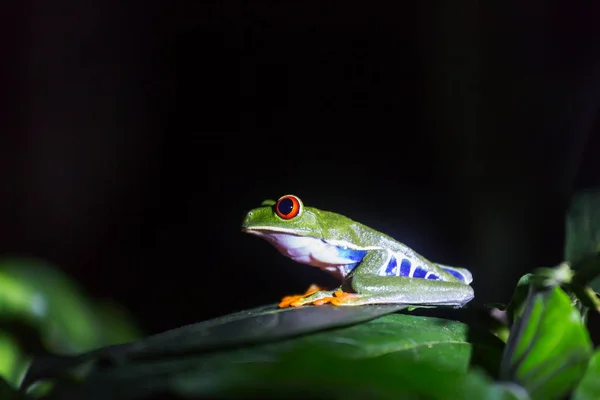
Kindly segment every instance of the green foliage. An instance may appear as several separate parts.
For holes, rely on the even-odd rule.
[[[573,276],[564,264],[554,269],[540,269],[521,282],[530,289],[524,299],[521,313],[517,313],[506,344],[482,325],[429,316],[400,313],[402,306],[372,306],[339,308],[331,306],[278,309],[274,306],[262,307],[187,326],[133,342],[99,349],[72,357],[37,357],[23,383],[23,388],[40,380],[53,380],[58,383],[48,398],[73,399],[143,399],[161,393],[183,398],[229,397],[238,398],[289,398],[299,394],[309,398],[416,398],[445,399],[477,398],[496,399],[559,399],[576,389],[583,393],[596,394],[592,377],[582,381],[583,375],[597,372],[587,368],[592,352],[592,346],[576,299],[560,287]],[[89,365],[85,379],[73,379],[72,372]],[[464,314],[470,310],[458,310]]]
[[[567,218],[568,234],[565,249],[565,261],[553,268],[538,268],[521,278],[508,305],[495,307],[505,311],[506,318],[497,320],[489,310],[464,308],[445,315],[441,309],[411,311],[402,306],[387,305],[351,307],[320,306],[283,309],[270,305],[198,323],[126,343],[133,336],[123,317],[106,318],[66,280],[50,276],[30,275],[0,274],[0,317],[9,315],[27,323],[38,336],[26,330],[0,330],[0,358],[11,371],[22,369],[30,360],[13,354],[32,354],[43,348],[53,354],[35,356],[23,380],[4,372],[7,382],[0,381],[0,397],[18,399],[26,394],[49,399],[144,399],[168,396],[172,398],[215,398],[402,399],[446,399],[548,400],[568,398],[583,400],[600,398],[600,351],[594,349],[587,327],[587,315],[600,309],[594,284],[600,274],[600,195],[588,192],[576,197]],[[46,301],[44,317],[40,317],[36,300],[41,295]],[[108,321],[123,334],[113,335],[106,327]],[[42,283],[52,279],[55,289],[43,288]],[[42,383],[46,391],[30,389]],[[21,382],[20,392],[16,392],[14,382]],[[48,331],[54,323],[59,331]]]
[[[458,398],[467,389],[487,398],[511,398],[501,396],[506,390],[494,384],[481,372],[467,373],[472,354],[477,352],[488,358],[481,364],[496,364],[500,362],[503,343],[493,336],[480,335],[477,342],[468,339],[473,334],[464,323],[438,318],[400,314],[388,314],[366,322],[332,329],[325,319],[315,333],[278,341],[236,348],[229,347],[217,352],[200,350],[199,341],[217,342],[229,333],[234,335],[241,325],[230,326],[231,321],[210,321],[175,330],[134,343],[91,353],[87,357],[77,359],[79,363],[95,360],[113,360],[102,368],[92,370],[82,382],[60,386],[54,394],[62,399],[142,398],[156,392],[190,396],[231,396],[235,398],[273,396],[284,396],[299,392],[310,398],[324,396],[331,398],[354,397],[360,394],[383,399],[427,394],[431,398]],[[274,308],[264,309],[265,315],[286,315],[287,319],[272,319],[277,322],[306,320],[307,313],[341,311],[349,315],[364,311],[367,307],[336,308],[331,305],[273,312]],[[36,370],[38,377],[50,376],[61,365],[46,359],[46,365]],[[234,319],[251,329],[258,316],[254,314],[241,319]],[[269,330],[290,329],[272,323]],[[215,325],[222,326],[219,330],[211,330]]]
[[[533,399],[544,399],[561,398],[577,384],[585,372],[588,360],[592,352],[592,345],[587,330],[577,309],[573,307],[567,294],[557,286],[544,291],[531,290],[523,315],[515,322],[505,349],[500,378],[512,382],[517,382],[525,388]]]
[[[600,350],[596,350],[589,362],[586,373],[574,392],[573,400],[596,400],[599,398],[600,390]]]
[[[17,400],[26,398],[26,396],[18,392],[13,385],[10,384],[0,376],[0,399],[7,400]]]
[[[585,274],[584,279],[590,282],[590,286],[596,291],[600,291],[600,278],[598,278],[600,267],[600,188],[590,190],[586,190],[574,196],[566,217],[565,259],[575,266],[575,269],[580,270],[585,265],[586,272],[591,272],[591,275]]]
[[[600,251],[600,226],[598,223],[600,220],[600,210],[597,205],[600,205],[600,188],[598,189],[584,191],[578,194],[573,197],[566,218],[565,259],[576,264],[586,257],[597,255]]]
[[[0,259],[0,375],[7,385],[18,386],[29,364],[32,355],[47,352],[65,355],[76,354],[100,347],[136,339],[139,335],[137,329],[116,305],[96,303],[88,299],[75,283],[54,267],[38,260],[21,258]]]

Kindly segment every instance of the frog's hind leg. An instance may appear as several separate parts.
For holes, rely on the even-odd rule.
[[[320,305],[329,303],[335,306],[356,306],[382,304],[404,304],[408,306],[423,307],[448,306],[452,306],[455,308],[460,308],[470,301],[470,299],[466,299],[455,302],[444,302],[435,304],[430,301],[424,303],[414,302],[407,300],[399,301],[395,296],[375,295],[369,294],[361,295],[344,292],[342,296],[336,296],[324,297],[312,303],[315,305]]]
[[[346,306],[370,304],[384,304],[389,303],[413,305],[449,306],[462,307],[474,298],[474,292],[471,286],[460,283],[428,280],[421,278],[397,277],[393,278],[369,275],[367,276],[355,276],[349,284],[354,292],[361,295],[349,296],[343,296],[333,304]]]
[[[374,304],[403,304],[417,306],[453,306],[457,308],[461,307],[474,298],[474,292],[470,286],[454,282],[432,281],[420,278],[406,278],[402,277],[392,278],[394,282],[390,286],[390,277],[370,276],[361,276],[360,278],[355,277],[351,283],[352,288],[345,291],[340,288],[333,291],[308,291],[306,295],[291,296],[280,303],[280,307],[295,307],[311,304],[317,306],[325,304],[331,304],[335,306],[356,306]]]
[[[444,269],[444,270],[465,283],[468,284],[472,283],[473,279],[472,275],[470,271],[464,268],[454,267],[441,264],[437,264],[440,268]]]
[[[345,306],[372,304],[390,304],[422,305],[431,306],[445,305],[461,307],[474,298],[473,289],[468,285],[460,281],[433,280],[429,279],[399,276],[380,276],[380,270],[389,263],[391,255],[389,251],[384,249],[369,251],[354,272],[342,283],[342,290],[334,292],[333,296],[327,297],[320,300],[336,305]]]

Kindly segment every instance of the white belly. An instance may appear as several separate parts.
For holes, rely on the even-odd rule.
[[[286,233],[261,230],[248,230],[247,232],[263,238],[269,242],[283,255],[297,262],[325,269],[332,273],[331,267],[338,267],[357,262],[346,257],[340,256],[338,246],[326,243],[325,241],[316,238],[299,236]]]
[[[330,266],[335,266],[346,265],[354,261],[339,256],[339,252],[337,246],[329,244],[319,239],[308,237],[304,237],[281,233],[272,233],[262,236],[267,240],[281,253],[297,262],[322,268]]]

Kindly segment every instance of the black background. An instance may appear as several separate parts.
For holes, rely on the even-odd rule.
[[[507,301],[519,277],[535,267],[554,265],[562,260],[564,211],[574,190],[598,184],[598,101],[600,97],[600,28],[593,7],[552,8],[541,3],[486,5],[479,2],[388,2],[353,5],[324,1],[282,2],[115,2],[22,2],[5,12],[2,30],[5,40],[2,77],[6,104],[2,112],[2,180],[0,250],[5,254],[33,255],[54,263],[82,284],[93,296],[118,300],[133,312],[147,332],[156,332],[230,312],[277,301],[281,296],[304,290],[311,282],[332,283],[332,278],[317,270],[285,259],[266,243],[238,231],[244,213],[266,199],[294,192],[308,205],[341,213],[393,236],[434,261],[467,267],[474,273],[475,304]]]

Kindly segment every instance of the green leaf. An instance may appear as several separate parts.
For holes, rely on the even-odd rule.
[[[588,367],[583,378],[573,393],[573,400],[595,400],[600,399],[600,350],[597,350],[589,361]]]
[[[68,279],[55,269],[41,261],[30,259],[5,259],[0,262],[0,302],[3,306],[1,311],[0,318],[11,321],[17,320],[40,331],[44,347],[61,352],[72,353],[91,348],[97,341],[97,334],[93,325],[88,322],[93,316],[85,298],[78,288]]]
[[[0,330],[11,332],[19,339],[23,350],[28,353],[37,353],[43,350],[64,354],[73,354],[107,345],[134,339],[140,337],[130,319],[106,308],[101,308],[88,298],[78,285],[52,266],[40,260],[24,258],[6,258],[0,260]]]
[[[532,273],[528,273],[520,278],[514,291],[510,301],[506,308],[507,315],[511,323],[514,323],[515,319],[521,315],[528,295],[530,282],[533,278],[534,275]]]
[[[2,258],[0,262],[0,376],[15,386],[19,385],[29,365],[32,354],[42,354],[49,352],[60,354],[78,354],[92,349],[136,339],[140,336],[130,317],[125,312],[114,305],[99,304],[87,298],[85,294],[72,280],[52,266],[40,260],[25,258]]]
[[[23,394],[19,393],[17,390],[1,377],[0,378],[0,399],[5,400],[24,400],[28,398]]]
[[[228,396],[238,398],[271,398],[275,395],[293,394],[297,396],[315,398],[355,398],[366,395],[370,398],[421,398],[417,394],[440,399],[462,398],[462,390],[478,391],[503,398],[508,389],[493,386],[490,382],[468,376],[466,372],[475,351],[485,352],[499,362],[503,344],[498,338],[471,343],[467,339],[474,337],[468,326],[459,322],[436,318],[392,313],[366,323],[332,329],[289,339],[243,347],[224,348],[220,351],[198,352],[206,330],[183,328],[176,333],[168,332],[139,342],[110,348],[112,359],[120,361],[93,369],[83,382],[77,383],[58,382],[55,395],[61,398],[143,398],[151,393],[166,393],[184,396]],[[318,319],[319,312],[331,316],[348,312],[358,313],[362,307],[320,307],[303,308],[269,314],[274,321],[288,315],[292,318],[303,314],[302,310],[312,310],[309,315]],[[267,333],[260,318],[249,318],[256,322],[245,321],[247,330],[254,326],[260,332]],[[226,325],[240,320],[240,315],[227,317]],[[206,327],[222,326],[222,322],[207,321]],[[303,319],[306,323],[310,323],[310,318]]]
[[[585,260],[590,258],[595,259],[592,266],[596,272],[594,276],[600,275],[600,259],[596,256],[600,254],[600,189],[594,189],[581,192],[574,196],[571,202],[566,219],[565,248],[565,259],[578,269],[580,264],[585,262]],[[597,292],[600,292],[600,278],[596,278],[591,285]]]
[[[565,259],[574,264],[591,255],[600,254],[600,189],[582,191],[573,197],[567,213],[566,225]]]
[[[358,307],[339,307],[329,306],[290,308],[281,309],[273,304],[231,314],[221,317],[175,329],[130,343],[104,348],[74,357],[44,356],[37,357],[33,362],[24,381],[25,385],[41,378],[52,377],[58,372],[81,364],[90,360],[101,359],[110,362],[121,363],[133,359],[170,357],[179,354],[201,353],[236,346],[247,345],[278,340],[331,328],[350,325],[370,320],[405,308],[401,305],[377,305]]]
[[[470,398],[491,400],[526,399],[526,395],[516,396],[518,389],[497,385],[484,375],[476,372],[445,371],[428,362],[403,362],[398,358],[387,355],[361,360],[344,359],[338,353],[327,350],[316,356],[298,349],[282,355],[280,359],[274,362],[239,363],[226,365],[207,365],[208,361],[190,359],[188,365],[178,369],[174,364],[157,364],[138,366],[126,371],[122,369],[92,376],[84,384],[61,388],[51,397],[64,400],[85,398],[89,400],[102,399],[139,399],[150,398],[157,393],[182,398],[288,399],[295,398],[339,400],[360,399],[433,399],[446,400]],[[141,379],[137,375],[145,371],[146,375]],[[154,369],[153,375],[147,373]]]
[[[10,334],[0,330],[0,377],[16,387],[18,385],[26,370],[29,362],[30,357],[26,356],[21,349],[17,340]]]
[[[525,309],[522,316],[513,326],[505,351],[501,367],[501,379],[518,383],[527,389],[533,399],[559,399],[572,389],[582,377],[592,350],[592,346],[587,329],[583,323],[579,311],[572,306],[569,296],[559,287],[554,287],[544,291],[530,290]]]

